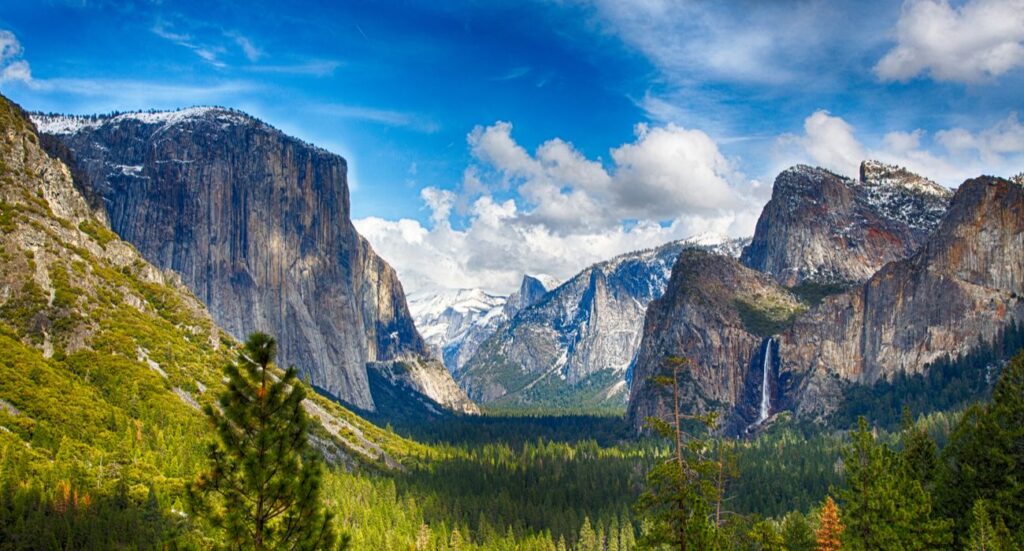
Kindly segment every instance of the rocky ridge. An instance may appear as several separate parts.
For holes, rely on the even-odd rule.
[[[741,259],[746,266],[771,275],[783,285],[792,286],[803,282],[851,284],[865,281],[886,263],[907,257],[919,248],[940,222],[952,195],[950,190],[902,168],[873,161],[866,161],[861,164],[859,180],[846,178],[823,169],[801,165],[783,171],[776,179],[771,199],[761,212],[751,244],[743,251]]]
[[[539,300],[548,291],[541,279],[525,274],[519,289],[507,297],[488,293],[480,289],[463,289],[435,294],[410,295],[409,306],[417,327],[435,356],[442,358],[446,367],[453,373],[461,369],[476,351],[479,346],[494,330],[521,310]]]
[[[824,423],[850,385],[869,384],[900,372],[918,373],[943,355],[957,356],[981,340],[990,340],[1010,322],[1024,320],[1024,190],[1020,182],[983,176],[959,186],[939,222],[904,220],[901,227],[929,233],[908,257],[882,262],[909,244],[896,249],[862,247],[854,257],[825,259],[849,277],[874,264],[882,267],[865,281],[814,306],[794,303],[788,291],[765,276],[790,282],[789,275],[825,273],[811,270],[754,272],[723,258],[679,259],[664,297],[649,306],[628,409],[631,422],[640,430],[647,415],[665,415],[666,398],[646,382],[668,355],[689,356],[695,363],[683,386],[687,405],[696,411],[717,410],[724,414],[723,430],[739,434],[763,421],[759,406],[767,401],[769,414],[793,410],[799,417]],[[892,167],[865,162],[862,179],[874,186],[898,186],[945,200],[945,193],[924,179]],[[838,179],[821,170],[798,167],[782,174],[766,212],[783,204],[806,205],[807,190],[793,185],[793,181],[811,183],[806,174]],[[874,219],[893,221],[920,210],[916,204],[896,208],[895,201],[879,201],[894,208]],[[781,219],[797,229],[769,223],[769,230],[783,236],[802,233],[809,224],[802,219]],[[903,195],[903,191],[879,188],[870,193]],[[763,243],[775,238],[759,223]],[[795,258],[808,259],[797,239]],[[832,192],[845,193],[839,186],[828,184]],[[752,293],[769,300],[742,298]],[[868,251],[881,257],[863,257]],[[762,222],[773,217],[763,213]]]
[[[497,329],[479,348],[474,356],[456,374],[456,379],[472,398],[482,402],[496,402],[517,407],[605,406],[622,407],[627,397],[627,377],[640,341],[644,313],[648,303],[663,293],[674,263],[682,250],[689,247],[700,247],[738,255],[745,241],[702,237],[670,243],[654,249],[629,253],[589,267],[548,293],[535,304],[521,311]]]

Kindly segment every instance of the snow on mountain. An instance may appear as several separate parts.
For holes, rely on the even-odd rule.
[[[241,123],[253,120],[243,113],[219,107],[197,106],[171,111],[151,111],[133,112],[102,116],[51,115],[36,113],[30,115],[39,132],[58,135],[74,134],[86,129],[96,128],[108,124],[117,124],[129,121],[150,125],[173,125],[192,120],[207,118],[223,119],[224,123]]]
[[[477,348],[494,330],[521,310],[533,304],[557,283],[555,279],[548,276],[534,276],[525,275],[519,290],[508,296],[491,294],[479,289],[462,289],[433,294],[412,294],[409,298],[409,306],[418,330],[435,354],[442,359],[447,368],[453,372],[462,367],[475,352]]]
[[[494,330],[493,335],[479,345],[475,355],[453,373],[461,386],[478,401],[525,406],[607,406],[624,405],[628,393],[626,379],[640,341],[646,305],[663,294],[677,258],[685,248],[698,248],[736,258],[748,240],[704,234],[651,249],[632,252],[592,265],[545,295]]]

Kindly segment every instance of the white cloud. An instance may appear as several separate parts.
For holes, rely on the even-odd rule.
[[[782,140],[798,146],[803,151],[810,162],[842,174],[852,176],[857,174],[860,162],[865,159],[865,149],[855,137],[853,128],[842,118],[831,115],[828,111],[818,110],[804,120],[804,136],[784,136]]]
[[[5,30],[0,30],[0,83],[16,82],[32,83],[32,78],[30,66],[28,62],[20,58],[23,53],[23,49],[17,38],[12,32]]]
[[[933,137],[923,130],[887,132],[875,145],[867,146],[856,134],[856,130],[842,118],[820,109],[805,119],[805,133],[799,136],[788,135],[778,138],[778,160],[776,167],[780,169],[795,163],[816,164],[851,177],[857,177],[860,160],[875,159],[902,166],[950,187],[955,187],[967,179],[984,174],[989,174],[1007,177],[1020,172],[1024,165],[1024,128],[1015,112],[990,127],[973,132],[959,127],[937,131]]]
[[[946,0],[906,0],[896,27],[897,44],[876,65],[875,72],[883,80],[907,81],[922,74],[926,74],[939,81],[977,82],[1002,75],[1024,64],[1024,0],[970,0],[960,6],[954,7]]]
[[[707,134],[670,125],[656,128],[638,126],[634,141],[611,150],[612,167],[606,168],[600,159],[589,159],[570,143],[557,138],[543,142],[532,154],[512,137],[512,125],[502,121],[486,127],[475,127],[466,139],[475,162],[466,169],[461,187],[456,191],[427,187],[420,194],[430,213],[430,227],[409,219],[391,221],[373,217],[355,221],[357,228],[398,271],[405,287],[412,292],[477,286],[502,293],[515,289],[524,273],[545,274],[566,279],[588,265],[624,252],[646,248],[706,231],[735,235],[751,234],[760,205],[741,199],[734,188],[741,180]],[[512,195],[500,200],[496,195]]]

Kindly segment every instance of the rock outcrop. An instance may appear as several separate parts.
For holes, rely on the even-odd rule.
[[[667,356],[685,356],[693,361],[682,386],[688,411],[717,410],[723,414],[725,432],[740,433],[782,410],[794,411],[801,418],[822,422],[837,407],[850,384],[871,384],[900,372],[921,373],[929,363],[947,355],[954,357],[995,336],[1011,322],[1024,320],[1024,187],[1018,182],[983,176],[960,185],[939,225],[910,257],[887,263],[866,281],[813,307],[797,303],[794,297],[768,277],[783,274],[835,274],[837,265],[850,277],[870,264],[839,262],[838,256],[825,259],[829,270],[757,273],[722,257],[686,252],[680,257],[663,298],[653,302],[648,309],[628,409],[631,422],[640,430],[646,417],[667,415],[667,398],[647,382]],[[786,226],[773,226],[782,235],[794,234]],[[806,228],[807,221],[791,220],[799,228]],[[776,190],[775,200],[786,198]]]
[[[547,294],[532,306],[523,310],[500,327],[481,345],[474,356],[456,375],[456,380],[475,400],[517,406],[623,406],[627,397],[627,376],[640,341],[644,313],[648,303],[663,293],[674,263],[682,250],[688,247],[706,247],[738,254],[744,242],[727,240],[716,245],[702,245],[684,240],[648,250],[630,253],[591,266]]]
[[[918,253],[908,259],[886,265],[866,283],[842,295],[831,297],[801,318],[778,339],[783,372],[796,385],[784,391],[792,394],[797,413],[820,420],[832,410],[846,383],[869,384],[900,372],[922,372],[927,364],[947,354],[954,357],[983,340],[988,341],[1011,320],[1024,320],[1024,186],[1007,180],[983,176],[963,183],[958,189],[940,226]]]
[[[192,108],[174,112],[136,113],[95,117],[34,116],[38,126],[70,150],[83,177],[78,184],[99,199],[114,231],[135,246],[152,264],[174,271],[209,309],[217,323],[239,338],[255,330],[269,331],[279,339],[281,364],[293,364],[315,384],[359,408],[372,409],[374,404],[367,378],[367,363],[418,360],[429,353],[408,312],[402,287],[393,269],[379,257],[351,225],[345,159],[290,137],[244,113],[217,108]]]
[[[949,190],[902,168],[866,160],[861,166],[860,179],[854,180],[837,175],[824,169],[799,165],[782,172],[776,179],[771,199],[765,207],[757,223],[754,237],[741,256],[744,265],[771,275],[783,285],[792,286],[804,282],[849,284],[863,282],[888,262],[904,258],[914,253],[938,225],[953,193]]]
[[[679,257],[664,295],[649,304],[644,322],[643,339],[639,349],[631,385],[628,419],[639,430],[649,416],[667,417],[671,411],[670,393],[654,384],[650,378],[658,375],[665,359],[671,356],[687,358],[691,362],[681,382],[681,402],[689,413],[715,410],[723,413],[723,426],[727,432],[737,433],[758,421],[764,367],[768,365],[770,382],[777,379],[777,358],[774,354],[765,362],[767,336],[790,322],[806,308],[791,294],[768,276],[745,267],[733,258],[698,250],[686,250]],[[777,394],[776,385],[768,384],[769,398]],[[782,409],[776,399],[768,413]]]

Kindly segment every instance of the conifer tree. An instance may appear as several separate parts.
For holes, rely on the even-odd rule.
[[[577,548],[581,551],[598,551],[598,546],[597,535],[593,529],[589,517],[585,516],[583,523],[580,529],[579,536],[577,542]]]
[[[670,440],[672,447],[671,457],[652,468],[648,475],[648,487],[638,500],[637,509],[645,518],[645,526],[639,542],[644,547],[669,546],[683,551],[717,547],[720,533],[714,521],[715,505],[718,501],[718,487],[719,463],[706,456],[713,446],[696,431],[688,432],[686,423],[698,426],[697,430],[708,431],[716,425],[716,414],[686,415],[681,412],[680,381],[690,360],[680,357],[667,357],[664,362],[660,373],[652,378],[653,382],[670,391],[671,423],[652,416],[647,420],[650,427],[662,437]]]
[[[754,524],[747,537],[753,542],[754,548],[760,551],[784,551],[783,539],[776,526],[771,520],[763,520]]]
[[[966,548],[967,551],[1002,551],[1010,549],[999,533],[997,525],[992,522],[988,504],[985,500],[977,500],[971,510],[971,520]]]
[[[816,545],[815,536],[813,531],[805,516],[798,511],[792,511],[783,518],[781,530],[784,548],[788,551],[813,551]]]
[[[218,439],[208,450],[209,471],[200,475],[189,491],[194,508],[222,532],[225,548],[260,550],[283,549],[316,550],[333,548],[337,542],[331,515],[323,510],[320,500],[321,461],[308,442],[308,421],[302,406],[304,390],[297,380],[295,368],[288,368],[280,378],[274,375],[272,363],[276,354],[276,340],[263,333],[252,333],[239,353],[236,361],[226,367],[227,384],[219,399],[219,408],[207,406],[204,411],[215,427]]]
[[[828,496],[822,509],[819,528],[816,532],[816,551],[838,551],[842,549],[841,538],[844,531],[844,527],[840,519],[838,507],[830,496]]]
[[[840,494],[844,504],[846,530],[843,543],[851,550],[886,549],[934,549],[948,545],[952,540],[949,522],[932,516],[930,495],[924,490],[920,482],[911,478],[903,467],[899,457],[885,444],[877,442],[868,428],[866,420],[861,416],[857,430],[851,435],[852,443],[842,453],[847,485]]]

